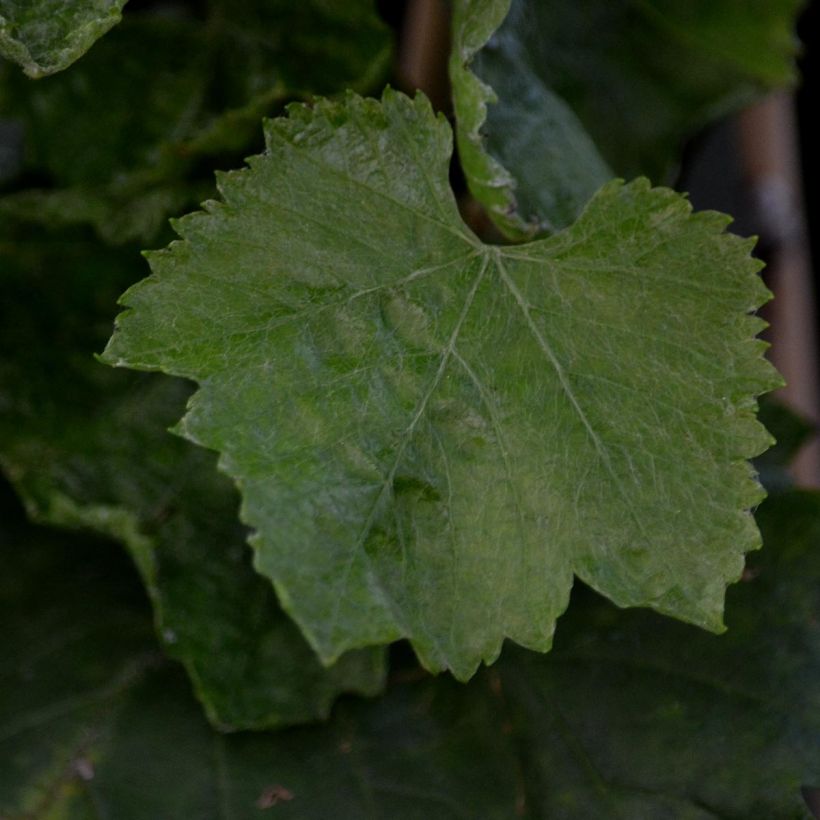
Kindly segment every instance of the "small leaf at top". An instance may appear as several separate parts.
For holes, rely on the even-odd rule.
[[[19,64],[30,78],[38,78],[63,70],[85,53],[94,42],[120,21],[122,8],[128,0],[0,0],[0,55]]]
[[[592,140],[569,105],[550,89],[532,64],[518,32],[509,21],[501,25],[510,9],[510,0],[491,0],[479,4],[463,0],[454,4],[453,43],[449,66],[460,158],[472,194],[487,210],[491,218],[506,235],[520,240],[546,230],[553,232],[570,224],[595,191],[613,176]],[[479,58],[488,68],[489,82],[485,82],[474,72],[473,62]],[[520,4],[509,17],[525,27]]]
[[[755,396],[779,383],[755,335],[764,323],[749,314],[768,297],[748,242],[724,233],[728,218],[711,212],[695,214],[682,196],[641,182],[605,185],[572,227],[548,240],[507,248],[485,245],[462,223],[448,181],[452,131],[421,95],[414,101],[388,90],[382,102],[357,98],[292,107],[288,118],[267,123],[267,154],[250,159],[250,169],[220,177],[223,199],[175,224],[183,240],[150,257],[154,274],[122,297],[127,309],[104,355],[108,363],[183,375],[200,382],[178,432],[221,453],[221,467],[236,480],[243,496],[242,518],[253,528],[257,568],[272,579],[281,600],[326,663],[352,647],[409,637],[426,667],[468,678],[480,662],[495,660],[505,636],[535,649],[549,649],[556,618],[566,606],[573,572],[622,606],[642,605],[719,631],[725,586],[741,574],[744,553],[760,544],[749,510],[763,495],[746,460],[766,448],[770,439],[755,417]]]
[[[678,161],[684,140],[711,120],[743,106],[770,89],[793,81],[796,40],[793,30],[801,0],[640,0],[549,0],[455,0],[450,66],[460,153],[470,189],[499,227],[510,237],[520,239],[544,230],[553,232],[571,223],[600,184],[609,176],[607,165],[628,179],[641,173],[665,182]]]

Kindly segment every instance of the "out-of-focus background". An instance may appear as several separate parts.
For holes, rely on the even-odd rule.
[[[805,8],[797,27],[803,50],[799,60],[800,84],[796,89],[775,94],[704,133],[693,142],[686,157],[679,186],[689,192],[696,208],[714,208],[735,215],[734,229],[744,235],[758,235],[757,253],[768,265],[763,275],[776,297],[763,311],[771,326],[766,336],[772,345],[770,355],[788,383],[776,396],[814,424],[820,422],[820,389],[818,385],[818,265],[811,260],[820,259],[820,168],[816,151],[820,141],[820,123],[817,116],[820,97],[820,5],[816,1]],[[816,435],[798,456],[793,469],[799,483],[820,487],[820,441]]]

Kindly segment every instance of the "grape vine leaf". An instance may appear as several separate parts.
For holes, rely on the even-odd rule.
[[[667,181],[685,139],[708,122],[741,107],[767,91],[794,81],[795,19],[802,0],[699,0],[683,4],[670,0],[595,0],[583,3],[567,0],[544,3],[534,0],[459,0],[454,4],[453,45],[450,62],[459,149],[470,190],[505,234],[518,239],[569,225],[612,169],[627,179],[640,174]]]
[[[764,324],[749,313],[768,297],[748,242],[723,232],[729,218],[710,212],[695,214],[682,196],[642,181],[605,185],[571,228],[553,238],[518,247],[485,246],[462,223],[447,178],[453,134],[421,94],[413,101],[388,89],[382,102],[356,97],[290,108],[289,117],[267,122],[267,154],[249,159],[250,168],[218,178],[223,199],[175,223],[182,240],[150,256],[153,275],[130,290],[103,359],[113,365],[170,372],[199,382],[178,432],[220,453],[221,468],[236,480],[243,497],[242,518],[253,530],[256,569],[271,578],[281,601],[326,663],[347,649],[409,637],[425,666],[470,678],[480,661],[493,662],[505,637],[531,648],[547,650],[575,574],[622,606],[644,606],[719,631],[725,586],[740,576],[744,553],[759,546],[759,534],[748,511],[763,495],[746,460],[766,448],[770,438],[755,418],[755,396],[780,382],[754,335]]]
[[[245,529],[237,521],[238,498],[230,482],[216,472],[213,456],[167,434],[166,429],[183,410],[191,388],[180,381],[110,370],[93,361],[93,353],[104,342],[116,295],[142,273],[141,259],[134,249],[109,250],[74,232],[50,232],[29,228],[16,234],[6,231],[0,249],[0,463],[34,520],[55,525],[90,530],[124,542],[139,568],[155,609],[158,633],[167,652],[183,663],[212,723],[224,728],[259,728],[298,723],[327,716],[333,700],[344,690],[373,695],[382,689],[385,674],[383,649],[347,653],[331,670],[322,667],[296,627],[277,605],[271,585],[252,570]]]
[[[729,590],[731,630],[724,637],[695,632],[648,612],[620,612],[587,590],[577,598],[550,656],[537,656],[508,648],[498,666],[462,687],[445,678],[396,681],[381,700],[341,699],[327,724],[282,731],[219,735],[207,726],[176,669],[164,663],[150,642],[150,626],[131,574],[109,545],[59,539],[39,531],[8,532],[8,516],[2,518],[0,545],[6,570],[0,580],[0,615],[3,621],[0,692],[0,815],[9,820],[85,819],[91,804],[104,816],[142,820],[173,816],[251,820],[272,808],[281,818],[358,820],[376,817],[503,820],[514,817],[572,820],[586,816],[707,820],[716,816],[789,820],[809,817],[799,787],[820,782],[818,657],[820,499],[816,493],[790,493],[767,501],[759,512],[767,548],[755,557],[746,581]]]
[[[91,224],[107,243],[153,242],[171,214],[182,213],[212,193],[211,169],[217,160],[234,164],[259,147],[259,119],[280,110],[284,100],[338,92],[347,86],[365,92],[384,78],[392,51],[389,30],[376,14],[372,0],[356,0],[340,5],[313,0],[297,4],[276,0],[245,0],[241,3],[218,0],[209,4],[206,19],[197,19],[193,3],[182,4],[173,17],[159,12],[128,16],[87,58],[60,75],[33,84],[15,72],[0,70],[5,115],[17,118],[24,126],[28,173],[51,182],[51,187],[10,192],[0,199],[0,212],[46,224]],[[206,183],[196,177],[204,164],[208,170]]]
[[[39,78],[61,71],[78,59],[102,36],[120,21],[122,10],[128,0],[21,0],[0,0],[0,55],[19,64],[30,78]]]

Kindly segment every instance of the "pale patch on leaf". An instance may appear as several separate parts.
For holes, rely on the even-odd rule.
[[[524,239],[538,232],[554,232],[572,223],[597,188],[614,173],[630,178],[642,173],[657,181],[668,180],[680,157],[683,142],[710,121],[738,109],[773,88],[793,82],[796,39],[793,31],[801,0],[692,0],[686,3],[670,0],[634,3],[629,0],[551,0],[458,0],[454,3],[453,46],[449,68],[452,84],[460,156],[470,190],[499,228],[512,239]]]

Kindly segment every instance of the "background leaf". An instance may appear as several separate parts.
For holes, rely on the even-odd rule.
[[[121,19],[120,13],[128,0],[0,0],[0,55],[19,64],[30,78],[38,78],[63,70],[80,57],[104,34]]]
[[[329,671],[322,667],[295,627],[278,607],[271,585],[252,570],[245,530],[237,520],[238,499],[232,485],[215,471],[214,457],[167,434],[166,427],[183,412],[191,387],[180,381],[113,372],[92,359],[108,334],[115,295],[142,272],[142,260],[132,249],[109,250],[76,233],[19,232],[5,237],[0,253],[0,463],[14,483],[34,520],[101,533],[125,542],[140,569],[155,608],[158,630],[167,651],[184,663],[211,720],[222,727],[258,727],[296,723],[324,716],[341,690],[377,694],[384,681],[383,651],[369,650],[346,655]]]
[[[700,0],[682,5],[674,0],[605,0],[536,2],[532,0],[460,0],[455,3],[453,52],[450,63],[460,153],[471,190],[500,228],[511,238],[523,238],[541,230],[554,231],[571,223],[600,184],[613,173],[627,179],[644,174],[656,181],[668,182],[677,165],[684,140],[713,119],[744,106],[769,89],[793,82],[796,45],[793,28],[801,0]]]
[[[180,4],[174,13],[131,13],[89,56],[69,71],[34,85],[10,71],[0,72],[0,94],[7,116],[14,116],[25,125],[26,175],[0,199],[0,212],[49,224],[91,224],[108,243],[154,242],[168,216],[192,207],[211,192],[210,174],[215,163],[237,164],[248,151],[258,150],[261,117],[278,112],[285,100],[353,88],[365,91],[383,79],[389,64],[392,44],[388,30],[377,15],[372,0],[357,0],[342,4],[310,0],[304,3],[218,0],[210,4],[206,19],[198,18],[195,3]]]
[[[760,419],[776,440],[773,446],[759,456],[755,461],[755,466],[759,474],[761,482],[769,492],[790,489],[795,483],[790,471],[790,465],[799,451],[817,432],[816,425],[809,420],[799,415],[773,397],[768,397],[760,403]]]
[[[8,820],[39,820],[58,816],[69,820],[110,815],[122,820],[154,820],[159,817],[258,818],[267,807],[296,817],[373,817],[381,804],[395,817],[506,817],[514,781],[505,747],[486,744],[488,705],[451,683],[400,687],[389,700],[372,703],[368,709],[349,699],[330,724],[299,732],[247,733],[226,737],[209,729],[176,669],[163,663],[150,641],[150,626],[133,580],[109,544],[60,539],[30,529],[10,534],[6,527],[1,542],[4,566],[0,612],[4,625],[0,666],[0,815]]]
[[[552,239],[513,249],[481,244],[461,222],[449,187],[450,127],[424,101],[388,92],[382,103],[356,98],[290,109],[290,117],[267,124],[268,153],[250,160],[250,169],[219,178],[224,200],[175,224],[183,240],[151,256],[153,276],[131,289],[104,359],[110,363],[194,378],[200,387],[178,429],[186,437],[221,453],[221,466],[241,486],[243,519],[253,528],[257,568],[273,580],[281,600],[326,662],[350,648],[409,637],[426,667],[469,678],[481,660],[493,662],[505,635],[530,648],[549,649],[555,619],[565,608],[574,573],[623,606],[642,605],[719,630],[725,585],[740,576],[743,553],[759,544],[749,508],[763,497],[746,459],[765,449],[770,439],[755,419],[755,395],[779,383],[754,336],[763,323],[747,314],[767,298],[747,242],[723,233],[728,219],[714,213],[693,214],[682,196],[641,182],[602,188],[574,227]]]
[[[571,107],[552,91],[529,62],[517,29],[513,30],[509,22],[501,26],[510,8],[510,0],[485,0],[479,3],[465,1],[454,3],[453,42],[449,66],[460,159],[471,192],[486,209],[497,226],[509,237],[526,238],[544,230],[558,230],[572,222],[593,193],[613,175]],[[491,66],[489,83],[475,74],[473,64],[491,41],[492,58],[482,60]],[[519,26],[523,28],[520,14],[516,11]]]
[[[368,702],[344,698],[324,726],[222,737],[208,728],[175,668],[164,665],[151,646],[149,624],[133,577],[109,544],[54,537],[32,529],[9,530],[9,515],[3,515],[3,577],[0,586],[0,613],[4,624],[0,684],[0,814],[10,820],[107,816],[135,820],[171,816],[257,818],[269,807],[284,818],[437,818],[541,818],[574,820],[579,817],[708,819],[716,816],[787,820],[810,817],[800,796],[800,785],[820,782],[818,664],[820,497],[811,493],[792,493],[766,502],[760,514],[767,545],[750,568],[746,582],[729,590],[729,633],[719,637],[696,632],[648,612],[621,612],[588,591],[581,591],[550,656],[508,650],[499,665],[463,687],[445,678],[395,681],[384,699]]]

